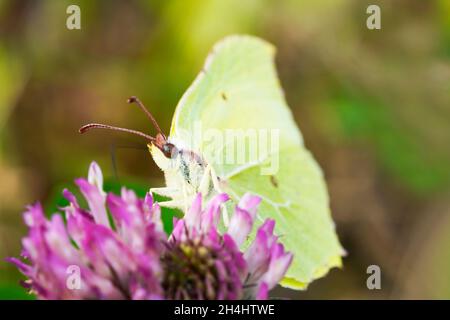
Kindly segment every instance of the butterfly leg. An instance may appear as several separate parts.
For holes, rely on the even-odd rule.
[[[165,197],[169,197],[172,198],[179,193],[179,190],[176,188],[165,187],[161,187],[159,188],[150,188],[150,193],[154,193]]]
[[[220,186],[219,179],[218,181],[218,177],[215,173],[214,169],[212,168],[210,168],[210,175],[213,185],[213,186],[216,191],[216,192],[221,193],[223,192]],[[229,223],[229,217],[226,205],[223,205],[222,216],[223,216],[223,220],[225,227],[228,227]]]
[[[184,204],[185,206],[185,201],[181,200],[171,200],[167,201],[159,202],[158,203],[161,207],[172,208],[183,208]]]
[[[163,187],[159,188],[150,188],[150,192],[153,193],[166,197],[174,198],[179,196],[179,189],[177,188],[166,187]],[[171,208],[186,208],[187,198],[185,191],[185,188],[183,188],[183,196],[184,196],[182,200],[171,200],[159,202],[159,205],[164,207]]]
[[[198,190],[203,196],[207,196],[209,192],[210,179],[211,169],[210,165],[208,164],[206,167],[202,177],[200,183]]]
[[[187,213],[188,211],[188,209],[190,205],[188,195],[187,196],[186,184],[183,184],[182,190],[183,198],[184,212]]]
[[[210,168],[210,174],[214,189],[219,193],[221,193],[223,192],[220,186],[220,184],[218,178],[218,177],[215,172],[213,168]]]
[[[218,193],[222,193],[223,191],[221,190],[219,182],[217,176],[214,172],[213,168],[208,164],[205,169],[204,173],[201,179],[198,191],[204,195],[208,195],[210,191],[210,181],[212,181],[214,190]],[[227,209],[225,205],[224,204],[222,208],[224,224],[227,227],[229,223],[229,219]]]

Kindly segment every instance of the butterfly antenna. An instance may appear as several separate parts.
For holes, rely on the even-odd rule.
[[[82,126],[79,130],[80,133],[84,133],[92,129],[106,129],[110,130],[126,132],[129,133],[143,137],[149,141],[153,143],[156,139],[153,137],[144,133],[135,130],[118,127],[102,124],[94,123],[93,123]]]
[[[165,137],[164,133],[163,133],[154,117],[153,116],[150,112],[139,99],[135,96],[131,96],[127,101],[129,103],[136,103],[144,112],[153,124],[156,130],[164,137]]]

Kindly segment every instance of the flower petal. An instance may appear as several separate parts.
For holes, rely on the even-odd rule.
[[[229,200],[229,195],[222,193],[217,195],[211,200],[210,200],[205,212],[203,212],[201,224],[201,230],[204,232],[208,232],[212,227],[216,227],[219,221],[220,215],[220,206],[224,203]]]
[[[184,218],[186,222],[186,226],[189,228],[193,228],[196,226],[200,226],[201,219],[202,201],[202,194],[198,193],[195,198],[188,212],[186,213]]]
[[[101,169],[95,161],[93,161],[90,165],[88,173],[88,182],[92,185],[96,186],[101,193],[103,193],[103,177]]]
[[[270,263],[267,272],[263,276],[261,280],[267,284],[270,290],[282,279],[284,275],[287,271],[292,261],[293,255],[290,253],[285,253],[283,245],[280,243],[274,245],[271,254]]]
[[[252,218],[254,220],[256,216],[257,209],[262,199],[249,193],[245,193],[242,197],[239,202],[238,206],[242,209],[248,211]]]
[[[25,222],[27,226],[32,227],[36,227],[45,224],[45,218],[44,213],[42,207],[40,203],[36,203],[36,204],[28,206],[26,211],[23,216]]]
[[[109,222],[107,214],[105,207],[106,196],[96,186],[89,183],[86,179],[80,178],[75,181],[81,192],[86,199],[89,205],[90,211],[94,218],[97,223],[104,225],[109,227]]]
[[[259,286],[257,290],[256,296],[256,300],[267,300],[268,298],[269,287],[268,287],[267,283],[263,282],[259,285]]]
[[[236,207],[233,215],[230,222],[227,232],[234,240],[237,246],[239,247],[243,244],[247,237],[250,232],[251,232],[253,224],[253,219],[248,211],[240,208],[241,207]]]

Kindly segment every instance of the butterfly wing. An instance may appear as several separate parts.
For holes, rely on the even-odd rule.
[[[271,131],[271,129],[280,130],[280,146],[302,145],[302,138],[284,99],[284,95],[277,77],[273,59],[275,50],[272,45],[255,37],[247,36],[230,36],[215,45],[205,64],[204,68],[183,96],[175,110],[170,133],[171,138],[179,138],[186,143],[190,149],[200,152],[207,160],[226,159],[226,148],[208,148],[208,144],[192,135],[193,132],[198,132],[196,125],[201,124],[201,131],[207,135],[210,129],[223,131],[246,129]],[[248,163],[222,163],[218,164],[214,168],[220,177],[227,178],[241,169],[247,167]],[[266,153],[261,158],[267,157]]]
[[[239,199],[247,192],[259,195],[263,200],[258,211],[259,217],[263,220],[271,218],[276,220],[276,232],[286,249],[294,253],[294,260],[281,284],[288,287],[301,289],[306,287],[309,282],[324,275],[332,267],[341,266],[341,256],[344,252],[339,243],[329,209],[329,201],[325,182],[321,171],[314,159],[306,149],[296,146],[280,149],[280,169],[276,174],[268,176],[260,174],[260,166],[254,166],[235,175],[228,180],[227,192],[232,195],[233,199]]]
[[[323,275],[331,267],[340,265],[343,251],[336,236],[330,214],[326,185],[319,167],[304,146],[301,134],[286,103],[276,72],[274,62],[274,47],[268,43],[255,37],[247,36],[231,36],[218,43],[210,54],[202,71],[180,101],[176,109],[172,123],[170,138],[181,141],[193,150],[202,154],[220,178],[226,182],[226,190],[236,201],[246,192],[251,192],[262,197],[263,201],[259,210],[260,218],[272,218],[276,220],[276,229],[287,249],[294,253],[294,260],[282,284],[290,287],[301,288],[314,279]],[[255,159],[246,154],[244,159],[253,159],[246,162],[216,161],[226,159],[227,147],[213,148],[203,139],[199,139],[194,132],[199,131],[199,124],[203,133],[213,130],[224,135],[230,130],[264,130],[268,132],[275,130],[279,135],[279,145],[276,154],[267,149]],[[279,170],[271,175],[262,175],[260,170],[268,165],[279,158]],[[249,153],[251,148],[246,148],[244,152]]]

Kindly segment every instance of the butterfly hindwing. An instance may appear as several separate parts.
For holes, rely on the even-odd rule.
[[[260,165],[250,168],[230,178],[227,182],[228,187],[227,191],[236,199],[240,198],[246,191],[261,196],[263,200],[258,212],[260,219],[272,218],[276,220],[276,232],[286,249],[294,253],[294,260],[282,283],[287,286],[295,288],[304,288],[308,283],[324,274],[332,267],[341,266],[340,256],[344,253],[339,243],[330,214],[328,196],[326,186],[320,169],[308,151],[298,147],[290,147],[280,151],[280,170],[274,175],[260,175]]]

